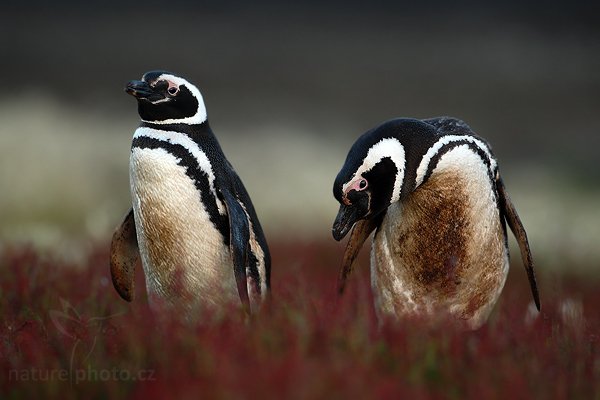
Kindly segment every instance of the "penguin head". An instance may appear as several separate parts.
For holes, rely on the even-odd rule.
[[[393,203],[405,198],[408,194],[410,185],[404,185],[407,167],[407,157],[411,166],[417,147],[412,144],[418,142],[423,135],[424,129],[430,134],[431,130],[420,121],[409,119],[396,119],[387,122],[365,133],[354,143],[349,152],[342,168],[336,177],[333,188],[333,194],[340,204],[340,208],[334,223],[332,231],[334,238],[338,241],[345,237],[355,223],[360,220],[375,218],[383,212]],[[410,148],[404,147],[410,144]]]
[[[183,78],[164,71],[152,71],[144,74],[141,80],[130,81],[126,86],[125,91],[136,98],[138,102],[138,111],[142,121],[160,124],[172,124],[176,123],[193,124],[199,124],[207,120],[206,110],[202,96],[197,87]]]

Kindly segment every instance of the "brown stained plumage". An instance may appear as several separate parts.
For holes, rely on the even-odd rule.
[[[143,203],[140,204],[140,211],[142,215],[141,222],[145,236],[147,241],[146,245],[149,258],[153,268],[150,274],[153,280],[161,283],[160,287],[161,293],[173,302],[176,298],[180,299],[192,297],[186,289],[184,267],[182,264],[182,260],[174,250],[178,247],[177,225],[178,221],[160,213],[160,201],[151,204]]]
[[[399,316],[412,313],[449,313],[465,321],[472,327],[477,327],[486,319],[505,282],[507,253],[504,244],[504,235],[493,196],[488,198],[473,191],[473,186],[487,183],[489,194],[493,193],[486,176],[481,176],[479,181],[457,169],[438,172],[400,204],[391,206],[379,232],[375,239],[372,257],[375,270],[374,284],[380,312]]]
[[[199,200],[201,195],[186,175],[185,169],[178,165],[173,157],[159,149],[133,149],[131,174],[133,203],[136,219],[140,251],[149,297],[158,301],[185,306],[191,310],[198,304],[219,309],[235,300],[237,293],[228,247],[224,244],[215,227],[210,223],[208,214]]]
[[[149,204],[145,202],[141,202],[140,206],[140,210],[142,218],[140,219],[147,242],[148,254],[152,265],[161,267],[156,269],[156,274],[162,276],[171,274],[172,263],[170,253],[168,249],[172,248],[175,242],[173,222],[160,213],[156,209],[156,204]]]
[[[439,177],[414,195],[405,205],[405,219],[414,220],[413,230],[417,235],[403,232],[394,244],[396,251],[404,255],[406,259],[412,259],[413,273],[411,279],[423,288],[434,289],[446,296],[452,295],[456,291],[456,287],[460,282],[465,268],[468,237],[467,231],[468,220],[464,206],[469,199],[459,190],[454,190],[454,196],[445,196],[457,182]]]

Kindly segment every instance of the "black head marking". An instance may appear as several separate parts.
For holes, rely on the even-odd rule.
[[[384,170],[395,178],[399,174],[398,178],[402,178],[402,182],[398,182],[394,179],[386,183],[403,185],[396,195],[402,198],[412,191],[417,167],[423,155],[436,138],[436,130],[433,126],[415,119],[395,119],[386,122],[375,128],[368,131],[358,138],[349,151],[345,162],[334,183],[334,195],[341,203],[343,195],[343,188],[361,169],[369,171],[373,169],[377,163],[387,159]],[[379,149],[375,158],[369,153],[378,145],[384,147]],[[394,172],[390,169],[389,165],[394,165]]]
[[[422,121],[414,119],[393,119],[361,135],[351,148],[344,164],[336,178],[333,189],[334,196],[342,205],[334,230],[334,236],[341,236],[351,228],[351,224],[359,220],[372,218],[382,213],[393,202],[404,199],[415,189],[416,172],[420,162],[427,150],[439,136],[435,127]],[[357,190],[356,182],[364,178],[368,183],[368,187],[365,191]],[[353,212],[348,211],[341,212],[343,208],[350,208]],[[346,217],[342,222],[342,215]]]
[[[126,87],[125,91],[138,99],[138,112],[143,121],[155,123],[176,123],[199,124],[206,120],[206,111],[202,96],[195,86],[183,78],[165,71],[151,71],[144,74],[141,81],[130,81]]]
[[[372,216],[378,214],[389,206],[394,186],[394,181],[397,174],[399,172],[394,162],[388,157],[384,157],[369,171],[363,174],[363,176],[369,183],[369,194],[371,198],[368,216]]]

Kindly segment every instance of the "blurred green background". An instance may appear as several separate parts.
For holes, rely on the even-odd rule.
[[[330,228],[338,207],[331,193],[333,181],[351,144],[361,133],[387,119],[401,116],[424,117],[450,115],[462,118],[493,144],[509,190],[527,228],[535,257],[544,265],[567,268],[600,266],[600,175],[598,151],[600,143],[600,31],[598,2],[506,1],[493,6],[479,2],[431,2],[418,5],[386,1],[365,6],[360,2],[307,2],[285,5],[274,2],[142,2],[33,2],[4,5],[0,17],[0,37],[2,89],[0,93],[0,237],[3,243],[23,242],[60,251],[65,256],[78,256],[97,241],[105,243],[129,206],[128,159],[131,136],[138,123],[136,102],[122,91],[125,83],[152,69],[167,69],[193,80],[203,92],[211,124],[228,157],[245,182],[270,240],[331,240]]]

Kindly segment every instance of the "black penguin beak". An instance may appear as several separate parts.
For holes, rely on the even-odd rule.
[[[342,240],[348,233],[359,218],[358,212],[357,208],[353,206],[349,206],[342,204],[340,207],[332,228],[332,233],[335,240],[338,241]]]
[[[157,93],[155,93],[148,83],[144,81],[133,80],[128,82],[125,88],[125,92],[139,99],[154,100],[153,98],[157,97]]]

